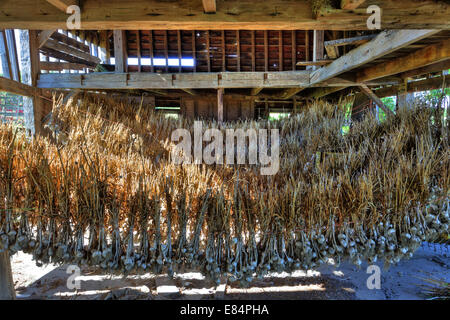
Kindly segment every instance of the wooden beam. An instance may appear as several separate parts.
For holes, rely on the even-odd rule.
[[[446,78],[439,77],[435,77],[423,80],[415,81],[411,81],[407,83],[406,90],[407,93],[411,93],[416,92],[430,90],[445,88],[450,88],[450,74],[444,77]],[[373,92],[380,98],[394,96],[399,92],[400,86],[392,86],[385,88],[379,89]]]
[[[72,5],[77,5],[79,4],[78,1],[74,0],[46,0],[46,1],[54,6],[65,13],[67,12],[67,8]]]
[[[415,42],[427,37],[429,37],[439,32],[439,30],[399,30],[397,31],[385,31],[379,34],[376,38],[369,42],[362,45],[336,60],[329,65],[316,70],[312,75],[311,80],[311,84],[319,83],[361,66]]]
[[[319,88],[315,89],[305,96],[307,98],[314,99],[318,99],[326,96],[333,93],[337,92],[346,88],[348,87],[346,86],[343,86],[339,87],[327,87]]]
[[[206,13],[216,13],[216,0],[202,0],[204,11]]]
[[[277,95],[277,99],[278,98],[282,100],[285,100],[290,99],[298,93],[305,89],[306,88],[288,88],[290,89],[285,89],[281,94]]]
[[[4,91],[24,96],[33,97],[36,93],[37,89],[33,87],[4,77],[0,77],[0,91]]]
[[[50,38],[57,30],[53,29],[51,30],[42,30],[39,34],[39,41],[38,39],[39,44],[39,48],[43,47],[44,45]]]
[[[115,71],[118,72],[126,72],[127,70],[127,63],[126,36],[126,32],[123,30],[114,30],[114,43],[115,65]],[[152,63],[153,65],[153,60]]]
[[[30,73],[31,79],[31,83],[32,87],[37,87],[37,83],[40,72],[40,65],[39,40],[37,31],[33,30],[29,30],[29,47],[31,68]],[[46,132],[43,126],[42,119],[46,116],[44,108],[44,103],[43,99],[39,95],[37,90],[33,98],[34,127],[36,135],[42,135]]]
[[[5,30],[0,30],[0,61],[2,64],[2,71],[5,76],[9,78],[13,78],[11,67],[11,63],[10,59],[9,54]]]
[[[10,29],[3,31],[5,32],[7,47],[9,55],[10,67],[10,72],[12,76],[11,79],[21,82],[19,63],[19,60],[17,52],[16,40],[15,35],[15,30],[11,29]]]
[[[225,10],[219,10],[214,14],[204,14],[203,4],[198,0],[169,1],[149,0],[127,0],[125,6],[123,1],[93,0],[84,0],[81,15],[81,28],[85,30],[112,30],[117,29],[140,30],[259,30],[367,30],[367,14],[365,8],[350,10],[336,9],[328,11],[325,16],[317,19],[313,16],[311,2],[304,0],[268,0],[256,3],[252,0],[230,0],[224,1]],[[379,0],[375,2],[383,9],[382,29],[421,28],[450,29],[450,7],[441,1],[423,0],[419,2],[412,0],[393,1],[389,0]],[[44,30],[53,29],[66,29],[67,16],[65,12],[56,9],[51,5],[36,5],[36,0],[15,0],[13,6],[11,1],[0,1],[0,28]],[[61,9],[68,8],[66,3]]]
[[[375,38],[378,34],[373,34],[371,35],[367,35],[354,37],[348,38],[325,41],[324,44],[325,47],[330,46],[337,46],[356,45],[360,45],[366,43],[371,40]]]
[[[401,57],[366,68],[357,73],[357,82],[363,82],[388,76],[423,67],[435,63],[450,59],[450,38],[439,43],[431,45],[411,53],[404,57]]]
[[[333,60],[325,59],[320,59],[322,60],[312,61],[301,61],[297,62],[296,66],[321,66],[328,65],[333,62]]]
[[[398,75],[399,78],[410,78],[427,74],[432,73],[440,72],[441,71],[450,69],[450,59],[446,60],[419,68],[404,72]]]
[[[249,95],[254,96],[255,96],[259,94],[264,88],[260,87],[258,88],[254,88],[251,90],[251,94]]]
[[[365,1],[366,0],[341,0],[341,8],[345,10],[353,10],[357,8],[362,5]]]
[[[43,70],[53,71],[72,70],[82,70],[85,68],[90,68],[90,66],[85,65],[76,63],[64,62],[58,62],[40,61],[40,69]]]
[[[308,87],[310,73],[307,71],[286,71],[284,72],[231,72],[209,73],[169,73],[165,74],[145,73],[112,73],[104,72],[100,73],[78,74],[40,74],[38,87],[43,88],[98,89],[195,89],[238,88],[259,88]]]
[[[52,39],[50,39],[45,43],[44,47],[52,49],[56,51],[64,53],[75,57],[81,59],[97,64],[101,62],[100,58],[94,56],[89,53],[84,52],[68,45],[57,41]]]
[[[365,85],[364,84],[360,86],[362,92],[365,94],[377,104],[386,114],[391,116],[395,114],[387,107],[384,104],[378,96],[369,88]]]
[[[12,300],[16,298],[14,285],[9,254],[6,250],[5,252],[0,253],[0,300]]]
[[[223,100],[224,90],[223,88],[219,88],[217,91],[217,104],[218,108],[217,113],[218,117],[217,118],[218,122],[220,123],[224,121],[224,109]]]

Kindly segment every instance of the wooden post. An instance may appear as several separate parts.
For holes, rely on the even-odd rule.
[[[314,34],[313,53],[313,61],[317,61],[323,59],[324,55],[324,31],[322,30],[314,30]],[[315,70],[318,68],[315,66],[313,66],[313,70]]]
[[[10,300],[15,299],[15,292],[14,285],[11,268],[9,253],[8,252],[0,253],[0,300]]]
[[[414,93],[408,93],[407,89],[408,81],[407,79],[404,79],[403,83],[400,85],[399,90],[397,96],[397,110],[403,109],[407,109],[412,108],[412,107],[414,103]]]
[[[223,98],[224,90],[223,88],[219,88],[217,91],[217,100],[218,111],[217,113],[218,117],[218,121],[219,123],[223,122],[224,118],[224,113]]]
[[[114,43],[115,65],[115,72],[127,72],[127,61],[126,38],[126,32],[123,30],[114,30]]]
[[[40,72],[40,64],[39,43],[39,39],[38,34],[36,30],[29,30],[29,50],[30,54],[31,74],[31,85],[36,88],[38,79]],[[45,115],[44,112],[44,104],[43,100],[39,95],[39,89],[35,95],[33,99],[34,128],[35,135],[41,135],[45,132],[42,124],[42,120]]]

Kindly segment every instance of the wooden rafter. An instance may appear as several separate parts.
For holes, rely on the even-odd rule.
[[[361,66],[365,64],[411,44],[422,39],[433,35],[439,32],[439,30],[399,30],[397,31],[385,31],[381,33],[373,40],[355,49],[334,61],[329,65],[319,69],[312,74],[311,80],[311,84],[319,83]]]
[[[12,80],[8,79],[4,77],[0,77],[0,91],[4,91],[24,96],[33,97],[35,96],[37,89],[31,86]]]
[[[450,59],[450,40],[448,39],[434,45],[430,45],[424,48],[411,53],[407,56],[398,58],[369,67],[364,69],[357,74],[357,82],[363,82],[388,76],[423,67],[431,64]]]
[[[38,38],[39,36],[39,46],[40,48],[44,46],[44,45],[56,31],[56,29],[51,29],[53,30],[43,30],[39,33]]]
[[[114,42],[115,64],[115,71],[118,72],[126,72],[127,70],[127,62],[126,39],[126,32],[123,30],[114,30]]]

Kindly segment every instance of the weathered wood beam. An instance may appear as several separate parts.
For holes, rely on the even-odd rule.
[[[368,86],[364,84],[360,86],[362,92],[365,94],[377,104],[386,114],[391,116],[395,114],[387,107],[384,104],[381,100],[371,89],[367,87]]]
[[[216,0],[202,0],[204,11],[206,13],[216,13]]]
[[[127,55],[126,44],[127,46],[126,39],[126,31],[122,30],[114,30],[114,43],[115,65],[115,71],[118,72],[126,72],[127,70]],[[153,65],[153,60],[152,63]]]
[[[0,30],[0,61],[2,65],[2,71],[5,76],[9,78],[12,78],[11,62],[10,60],[7,43],[5,30]]]
[[[429,90],[440,89],[444,86],[446,88],[450,88],[450,74],[444,77],[446,78],[439,77],[435,77],[423,80],[415,81],[411,81],[407,83],[406,90],[407,93],[411,93],[416,92]],[[385,88],[379,89],[373,92],[380,98],[382,98],[391,96],[395,96],[400,90],[400,86],[392,86]]]
[[[77,5],[79,4],[77,0],[46,0],[46,1],[54,6],[65,13],[67,12],[67,8],[72,5]]]
[[[325,41],[324,44],[325,47],[330,46],[339,47],[337,46],[354,45],[360,45],[365,43],[373,39],[378,35],[375,34],[371,34],[373,35],[367,35],[354,37],[348,38]]]
[[[345,10],[353,10],[357,8],[363,4],[366,0],[341,0],[341,8]]]
[[[40,61],[40,69],[43,70],[53,71],[72,70],[82,70],[85,68],[90,68],[91,66],[76,63],[64,62],[58,62]]]
[[[401,57],[366,68],[357,73],[357,82],[363,82],[388,76],[423,67],[431,64],[450,59],[450,38],[439,43],[431,45],[411,53],[404,57]]]
[[[439,30],[400,30],[396,31],[385,31],[381,33],[373,40],[353,50],[347,54],[334,61],[329,65],[316,70],[311,77],[311,84],[319,83],[361,66],[372,61],[422,39],[433,35],[439,32]]]
[[[325,59],[320,59],[322,60],[310,61],[301,61],[297,62],[296,66],[321,66],[328,65],[333,62],[333,60]]]
[[[217,114],[217,118],[218,122],[223,122],[224,118],[224,106],[223,102],[224,90],[223,88],[219,88],[217,91],[217,108],[218,106]]]
[[[43,47],[44,45],[57,30],[55,29],[51,29],[53,30],[43,30],[39,33],[38,37],[39,37],[38,43],[39,41],[39,48]]]
[[[4,91],[24,96],[34,97],[35,94],[37,89],[31,86],[3,77],[0,77],[0,91]]]
[[[44,45],[44,47],[73,56],[77,58],[91,62],[95,64],[97,64],[101,62],[100,58],[94,56],[89,53],[84,52],[68,45],[57,41],[52,39],[49,39]]]
[[[450,59],[446,60],[419,68],[404,72],[399,74],[398,77],[401,78],[405,79],[406,78],[410,78],[427,74],[432,73],[439,72],[441,71],[450,69]]]
[[[328,95],[342,90],[348,87],[346,86],[342,86],[340,87],[327,87],[319,88],[312,90],[309,94],[305,95],[305,98],[314,99],[318,99],[324,97]]]
[[[277,99],[278,98],[282,100],[285,100],[290,99],[298,93],[305,89],[306,88],[288,88],[290,89],[285,89],[281,94],[277,95]]]
[[[5,34],[10,64],[10,70],[12,77],[10,78],[16,81],[20,81],[20,77],[19,58],[18,58],[16,42],[15,35],[15,30],[11,29],[7,29],[9,30],[4,30]]]
[[[98,89],[194,89],[235,88],[253,88],[308,87],[310,73],[307,71],[287,71],[283,72],[231,72],[209,73],[169,73],[165,74],[145,73],[108,73],[108,72],[84,74],[40,74],[38,87],[43,88]]]
[[[125,5],[123,1],[94,0],[83,0],[83,9],[81,13],[81,28],[85,30],[112,30],[116,29],[139,30],[224,30],[296,30],[367,30],[367,14],[365,8],[350,10],[337,9],[328,11],[325,16],[316,20],[312,14],[312,7],[310,1],[289,0],[285,1],[273,0],[262,1],[255,4],[254,0],[226,0],[226,10],[219,10],[214,14],[205,14],[202,2],[198,0],[170,1],[146,0],[128,0]],[[380,0],[376,2],[383,10],[382,29],[428,28],[445,29],[450,28],[450,6],[433,0],[424,0],[419,2],[412,0],[393,1],[389,0]],[[2,0],[0,4],[0,28],[32,29],[37,30],[60,29],[66,29],[67,16],[65,12],[58,10],[48,3],[44,5],[42,0],[36,6],[36,0]],[[68,7],[64,5],[61,9]]]

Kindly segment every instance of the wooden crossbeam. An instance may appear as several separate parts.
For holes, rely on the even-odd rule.
[[[249,95],[254,96],[255,96],[259,94],[264,88],[260,87],[258,88],[254,88],[251,90],[251,94]]]
[[[450,38],[439,43],[432,45],[426,47],[409,54],[407,56],[398,58],[369,67],[364,69],[357,74],[357,82],[363,82],[400,73],[419,68],[435,63],[449,59],[450,59]]]
[[[204,11],[206,13],[216,13],[216,0],[202,0]]]
[[[277,96],[277,98],[284,100],[290,99],[298,93],[305,89],[306,88],[288,88],[290,89],[285,89],[282,93]]]
[[[44,45],[57,30],[53,29],[51,30],[43,30],[39,33],[38,37],[39,37],[38,43],[39,41],[39,48],[43,47]]]
[[[360,86],[362,92],[365,94],[377,104],[386,114],[391,116],[395,114],[387,107],[385,105],[381,100],[371,89],[367,87],[368,86],[364,84]]]
[[[72,5],[77,5],[79,4],[77,0],[46,0],[46,1],[54,6],[65,13],[67,12],[67,8]]]
[[[362,5],[365,1],[366,0],[341,0],[341,8],[345,10],[353,10],[357,8]]]
[[[33,97],[36,93],[37,89],[33,87],[4,77],[0,77],[0,91],[4,91],[24,96]]]
[[[72,70],[82,70],[85,68],[89,68],[90,66],[85,65],[76,63],[64,62],[56,62],[40,61],[40,69],[43,70],[53,71]]]
[[[111,73],[107,72],[83,74],[40,74],[38,87],[45,88],[99,89],[200,89],[233,88],[257,88],[308,87],[309,83],[310,72],[306,71],[286,71],[284,72],[231,72],[209,73],[167,73],[162,74],[148,73]]]
[[[447,70],[450,69],[450,59],[446,60],[419,68],[404,72],[398,75],[399,77],[404,79],[406,78],[410,78],[414,77],[431,73],[439,72],[443,70]]]
[[[445,88],[450,88],[450,74],[444,77],[446,78],[439,77],[435,77],[423,80],[417,81],[412,81],[408,82],[406,88],[405,92],[408,93],[430,90]],[[390,86],[392,87],[382,88],[373,92],[380,98],[394,96],[399,92],[400,88],[399,86]]]
[[[75,57],[81,59],[97,64],[101,62],[99,58],[94,56],[89,53],[84,52],[68,45],[57,41],[52,39],[49,39],[44,45],[45,48],[53,49],[53,50],[67,54]]]
[[[410,44],[435,34],[439,32],[439,30],[399,30],[397,31],[385,31],[381,33],[373,40],[353,50],[347,54],[335,60],[327,66],[321,68],[314,72],[311,77],[311,84],[319,83],[361,66],[404,47]]]
[[[302,0],[267,0],[256,3],[252,0],[228,0],[224,2],[225,10],[217,10],[215,14],[205,14],[203,3],[197,0],[170,1],[144,0],[111,1],[103,0],[82,0],[83,8],[81,15],[81,28],[85,30],[112,30],[117,29],[140,30],[241,30],[367,30],[367,13],[363,7],[352,10],[334,9],[327,12],[325,17],[315,19],[310,1]],[[450,6],[433,0],[422,0],[418,6],[415,0],[394,1],[390,0],[378,0],[377,4],[383,9],[382,29],[432,28],[441,29],[450,29]],[[68,3],[64,0],[46,0],[61,10],[53,10],[51,6],[36,6],[36,0],[0,1],[0,28],[9,28],[38,30],[59,29],[66,29],[67,16],[66,11]]]

